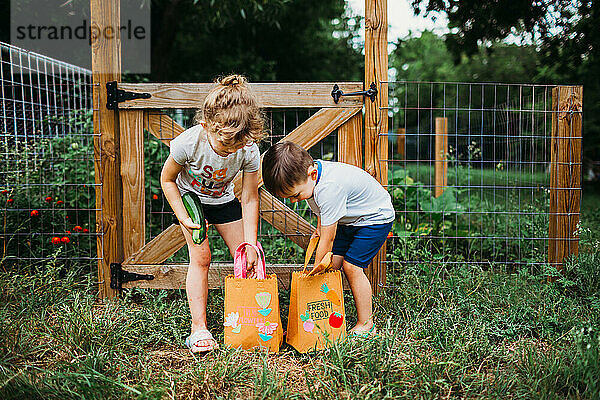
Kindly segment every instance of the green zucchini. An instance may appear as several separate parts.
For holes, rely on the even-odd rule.
[[[199,198],[195,193],[191,192],[187,192],[183,194],[182,199],[185,207],[190,217],[195,224],[201,225],[201,229],[192,229],[192,239],[195,244],[201,244],[205,240],[206,236],[206,226],[204,214],[201,202]]]

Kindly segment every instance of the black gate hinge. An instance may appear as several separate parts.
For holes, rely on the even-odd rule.
[[[106,107],[110,110],[118,110],[118,103],[130,100],[141,99],[147,99],[151,97],[150,93],[131,92],[120,89],[117,88],[117,81],[106,82],[107,96],[107,102]]]
[[[144,280],[153,280],[155,276],[148,274],[140,274],[127,271],[123,269],[121,263],[110,263],[111,278],[110,285],[111,289],[119,290],[119,291],[123,289],[122,286],[125,283],[133,281]]]
[[[376,95],[377,97],[378,91],[376,85],[373,81],[368,90],[364,91],[357,92],[345,93],[341,90],[337,84],[334,84],[331,94],[335,103],[337,104],[341,96],[349,96],[360,95],[365,96],[370,98],[372,102],[375,101]]]

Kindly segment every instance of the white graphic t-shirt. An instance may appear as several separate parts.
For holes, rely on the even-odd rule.
[[[170,146],[170,154],[175,161],[184,167],[175,180],[181,194],[191,191],[197,193],[204,204],[223,204],[235,199],[231,182],[239,171],[248,172],[257,172],[260,166],[260,156],[258,146],[254,143],[250,143],[234,153],[224,157],[215,153],[206,136],[206,132],[200,124],[188,129],[171,141]]]

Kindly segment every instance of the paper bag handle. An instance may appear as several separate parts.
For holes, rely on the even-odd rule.
[[[257,253],[258,257],[256,269],[256,279],[266,279],[266,265],[264,257],[264,250],[258,241],[256,246],[246,242],[242,242],[238,247],[235,252],[234,263],[234,278],[246,278],[246,255],[245,246],[251,246]]]
[[[307,266],[309,261],[317,246],[319,240],[319,236],[315,236],[311,238],[306,251],[304,266],[302,273],[304,274],[306,271]]]

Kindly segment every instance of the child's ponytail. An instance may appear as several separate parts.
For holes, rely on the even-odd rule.
[[[255,96],[252,92],[245,77],[237,74],[233,74],[215,79],[215,85],[206,97],[202,109],[197,112],[195,121],[204,120],[208,131],[219,136],[221,143],[226,146],[233,146],[240,143],[257,142],[264,138],[264,119]]]

